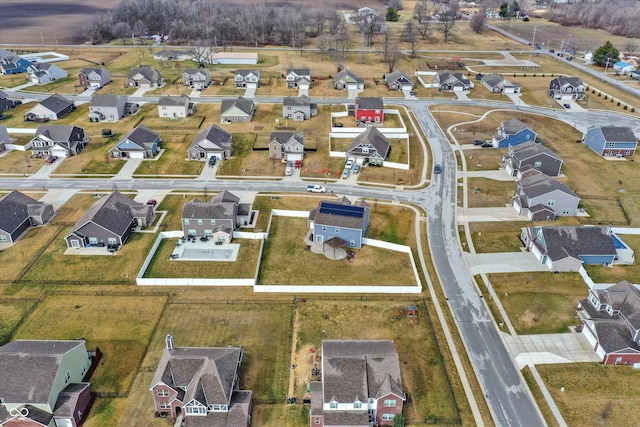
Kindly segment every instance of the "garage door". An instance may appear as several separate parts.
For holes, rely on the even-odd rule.
[[[409,91],[410,91],[414,88],[410,85],[402,85],[401,90],[406,91],[404,90]]]
[[[67,419],[55,419],[55,421],[56,427],[73,427],[71,420]]]
[[[130,158],[135,159],[143,159],[144,157],[144,153],[142,152],[131,152],[129,156]]]

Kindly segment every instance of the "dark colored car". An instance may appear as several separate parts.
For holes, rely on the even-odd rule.
[[[473,142],[475,146],[476,145],[481,145],[485,143],[487,141],[476,139],[475,138]]]
[[[434,167],[434,173],[436,174],[440,174],[442,170],[442,169],[440,164],[436,164]]]
[[[151,199],[147,201],[147,205],[155,206],[157,205],[157,201],[155,199]]]
[[[563,107],[567,109],[570,109],[571,107],[571,105],[567,103],[563,104]]]
[[[214,166],[215,165],[217,161],[217,157],[215,156],[211,156],[209,159],[209,164],[210,166]]]
[[[492,144],[488,142],[484,142],[481,146],[483,148],[493,147],[493,145]]]
[[[50,156],[46,159],[47,164],[48,163],[53,163],[59,158],[56,156],[52,155]]]

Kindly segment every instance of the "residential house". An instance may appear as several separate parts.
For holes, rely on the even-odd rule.
[[[85,147],[88,140],[85,135],[84,129],[73,125],[40,125],[36,131],[35,135],[30,144],[33,156],[43,158],[50,156],[56,156],[62,158],[78,155]]]
[[[296,97],[283,97],[283,118],[291,118],[295,121],[303,121],[309,119],[313,116],[317,116],[318,112],[317,104],[311,102],[311,98],[305,95],[303,95]]]
[[[92,122],[103,122],[101,121],[116,122],[125,116],[125,108],[127,104],[127,97],[123,95],[100,95],[93,95],[89,105],[89,120]]]
[[[223,99],[221,103],[221,114],[220,112],[221,123],[242,122],[250,122],[255,113],[256,109],[255,104],[252,100],[239,97],[236,99]]]
[[[640,362],[640,290],[626,280],[604,289],[590,289],[588,298],[580,301],[578,315],[581,320],[581,331],[593,347],[596,353],[605,365],[634,365]]]
[[[311,393],[310,426],[315,427],[319,425],[326,427],[351,426],[365,427],[373,425],[391,426],[395,417],[400,414],[407,397],[402,388],[400,364],[398,355],[392,340],[323,340],[321,368],[322,381],[314,381],[310,383]]]
[[[619,74],[629,74],[633,71],[635,71],[635,67],[631,64],[623,61],[618,61],[613,65],[613,69]]]
[[[583,138],[585,144],[600,156],[609,157],[634,157],[637,145],[637,139],[633,131],[630,127],[616,126],[596,126],[588,129]]]
[[[522,229],[521,239],[528,251],[532,252],[541,264],[545,264],[553,272],[578,272],[583,264],[589,264],[612,265],[617,258],[617,254],[612,233],[610,227],[602,226],[578,226],[550,227],[535,226]]]
[[[0,126],[0,153],[4,152],[8,148],[7,146],[11,141],[11,139],[8,133],[6,126]]]
[[[336,74],[334,77],[334,85],[336,89],[341,90],[363,90],[365,84],[364,79],[360,78],[346,68]]]
[[[0,74],[4,74],[8,75],[21,73],[26,72],[30,65],[31,67],[31,62],[25,59],[20,57],[12,52],[4,49],[0,49]]]
[[[54,215],[53,205],[38,201],[16,190],[14,190],[0,200],[0,243],[6,243],[13,244],[27,231],[34,226],[43,225],[49,222]]]
[[[382,97],[356,97],[354,105],[354,114],[356,122],[365,123],[383,123],[384,119],[384,103]]]
[[[365,201],[360,200],[353,204],[346,198],[342,198],[337,201],[321,201],[316,209],[311,210],[308,219],[309,229],[313,231],[313,242],[323,244],[328,243],[332,240],[336,240],[351,248],[361,248],[369,223],[369,217],[370,207]]]
[[[465,91],[471,89],[471,83],[468,79],[463,73],[445,70],[437,73],[434,78],[434,83],[438,85],[438,90],[443,91]]]
[[[224,347],[175,347],[172,335],[166,335],[165,346],[150,386],[154,401],[156,413],[173,418],[184,416],[183,426],[188,427],[206,426],[211,427],[248,427],[251,419],[252,401],[252,392],[247,390],[239,390],[240,371],[245,349],[241,347],[230,346]]]
[[[4,112],[13,108],[21,104],[21,101],[15,101],[10,99],[9,95],[2,91],[0,91],[0,116]]]
[[[505,122],[502,122],[498,128],[497,133],[493,136],[492,141],[493,147],[498,148],[505,148],[515,146],[530,141],[536,141],[537,134],[524,123],[516,118],[513,118]]]
[[[192,103],[189,97],[185,95],[180,95],[178,96],[161,96],[158,101],[158,111],[159,117],[175,119],[180,118],[185,118],[190,115],[194,114],[196,108],[194,103]]]
[[[312,87],[312,82],[310,70],[307,68],[296,69],[292,68],[287,71],[286,78],[286,82],[287,88],[308,89]]]
[[[213,156],[219,160],[223,160],[232,156],[232,135],[215,125],[211,125],[197,134],[187,151],[188,158],[191,160],[210,160]]]
[[[490,92],[495,93],[520,93],[522,86],[520,83],[513,83],[506,79],[498,73],[492,73],[492,74],[483,76],[481,82]]]
[[[35,340],[16,340],[0,347],[0,427],[34,427],[38,426],[57,427],[77,427],[83,423],[92,401],[89,383],[86,378],[92,363],[83,340],[63,341]]]
[[[369,127],[354,139],[347,151],[347,157],[355,159],[357,163],[364,164],[368,164],[381,166],[388,155],[390,150],[390,141],[375,127]]]
[[[486,18],[491,19],[499,19],[500,17],[499,12],[493,9],[487,9],[485,12],[485,14]]]
[[[73,102],[58,94],[54,94],[44,99],[37,105],[32,108],[26,113],[25,118],[27,120],[58,120],[65,116],[77,108]]]
[[[155,68],[148,66],[144,66],[142,67],[136,67],[131,69],[128,76],[128,86],[132,87],[149,88],[156,88],[162,86],[163,82],[162,76]]]
[[[270,141],[268,145],[269,149],[269,158],[272,159],[286,161],[302,161],[304,153],[304,136],[303,132],[273,132],[270,137]]]
[[[95,89],[99,89],[110,83],[110,76],[109,71],[105,68],[98,68],[84,67],[78,74],[78,82],[81,87]]]
[[[66,71],[52,63],[32,63],[27,70],[28,75],[27,78],[31,83],[40,85],[52,82],[59,79],[67,77],[68,75]]]
[[[192,59],[193,55],[190,53],[185,51],[171,50],[165,49],[154,53],[153,57],[155,60],[166,61],[184,61]]]
[[[387,86],[389,90],[398,90],[400,91],[413,90],[414,84],[410,78],[400,70],[395,70],[390,73],[385,74],[384,79]]]
[[[533,221],[554,220],[559,216],[574,216],[578,208],[580,198],[563,183],[547,176],[542,172],[535,170],[531,170],[525,174],[516,184],[516,189],[515,194],[512,198],[512,205],[519,215],[524,216]]]
[[[583,100],[585,97],[585,87],[580,78],[574,77],[556,77],[550,81],[548,93],[553,99],[560,100]]]
[[[135,228],[139,226],[146,226],[152,224],[155,217],[155,211],[152,205],[136,202],[118,191],[114,191],[110,195],[106,196],[95,202],[87,212],[75,225],[65,238],[68,248],[103,247],[111,252],[120,248],[128,239]]]
[[[250,221],[251,209],[251,204],[240,203],[240,199],[232,193],[225,190],[217,194],[209,202],[195,199],[185,203],[183,207],[182,220],[183,235],[188,238],[191,237],[207,237],[212,239],[217,242],[230,243],[233,237],[233,231],[237,229],[241,226],[247,225]]]
[[[509,147],[508,152],[503,158],[503,164],[507,173],[511,176],[521,179],[524,173],[534,169],[539,171],[550,177],[556,177],[560,175],[563,161],[562,159],[546,147],[533,141],[529,141],[518,145]]]
[[[109,152],[112,158],[125,158],[140,159],[152,157],[159,153],[160,135],[156,132],[143,125],[138,125],[127,133]]]
[[[192,68],[188,69],[185,69],[182,75],[184,84],[192,88],[200,91],[205,89],[211,85],[212,80],[210,76],[210,71],[205,68]]]
[[[234,79],[236,88],[246,88],[257,89],[260,84],[260,70],[240,69],[236,71]]]
[[[636,79],[640,80],[640,70],[636,70],[631,72],[630,73],[630,78],[635,79]]]

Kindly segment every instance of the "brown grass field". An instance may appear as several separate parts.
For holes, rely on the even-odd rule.
[[[29,312],[37,306],[38,302],[37,300],[26,300],[14,298],[9,299],[0,299],[0,345],[2,345],[9,341],[13,332],[15,327],[22,321]]]

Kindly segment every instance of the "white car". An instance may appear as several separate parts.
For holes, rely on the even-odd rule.
[[[354,163],[353,160],[347,160],[346,164],[345,165],[344,169],[351,169]]]
[[[285,171],[285,175],[287,176],[291,176],[293,172],[293,169],[291,167],[287,167]]]

